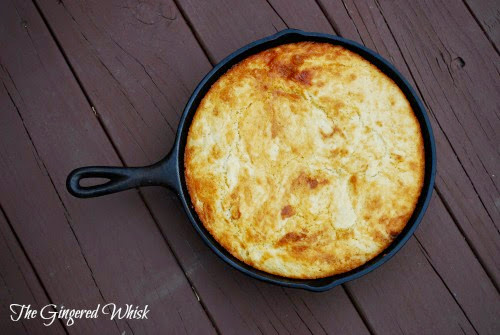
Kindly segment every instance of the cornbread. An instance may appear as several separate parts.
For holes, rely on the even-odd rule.
[[[360,56],[342,47],[324,43],[303,42],[282,45],[256,54],[235,65],[215,82],[199,105],[189,130],[184,158],[186,182],[193,205],[203,224],[216,240],[236,258],[262,271],[290,278],[320,278],[348,271],[363,264],[383,251],[402,230],[412,214],[421,190],[424,174],[424,149],[419,124],[408,101],[397,85],[377,68]]]

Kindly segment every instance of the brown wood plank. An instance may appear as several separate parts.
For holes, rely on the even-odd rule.
[[[382,15],[376,3],[364,3],[355,5],[351,1],[339,6],[332,6],[332,2],[324,2],[323,7],[329,17],[339,28],[339,33],[343,34],[348,38],[358,41],[377,51],[386,58],[390,59],[403,74],[409,79],[413,86],[419,88],[427,86],[426,92],[421,88],[419,93],[424,94],[423,99],[431,115],[431,120],[436,139],[438,162],[438,171],[436,185],[446,204],[454,214],[454,218],[466,237],[469,243],[497,285],[500,279],[500,260],[496,256],[500,250],[500,241],[495,223],[495,218],[490,216],[478,192],[484,196],[489,197],[496,194],[478,190],[470,177],[472,171],[468,171],[457,156],[446,133],[434,115],[442,111],[441,106],[433,105],[424,93],[431,91],[434,80],[419,83],[415,81],[414,71],[410,69],[386,21]],[[442,100],[441,104],[447,104],[446,99],[443,94]],[[430,25],[427,21],[424,25]]]
[[[489,39],[498,52],[498,48],[500,44],[500,5],[498,1],[492,0],[465,0],[464,2],[472,13],[475,18],[478,22]]]
[[[105,301],[120,304],[149,305],[150,311],[147,322],[136,320],[112,322],[103,318],[92,320],[80,320],[68,330],[73,333],[154,333],[166,329],[178,333],[212,333],[214,329],[139,195],[134,191],[84,202],[71,196],[65,190],[65,179],[69,171],[77,166],[99,163],[113,165],[121,164],[39,14],[30,1],[1,2],[0,19],[6,29],[0,30],[2,46],[0,77],[8,94],[3,94],[1,99],[10,99],[12,107],[1,112],[0,148],[2,167],[0,201],[54,303],[79,308],[94,306]]]
[[[308,21],[308,13],[304,12],[303,8],[314,9],[314,3],[304,4],[302,1],[299,8],[294,8],[294,3],[287,2],[271,1],[272,6],[278,13],[288,26],[296,27],[294,24],[303,29],[309,29],[306,22],[311,22],[311,29],[317,29],[320,25],[314,13],[310,15],[311,19]],[[498,308],[495,298],[497,297],[495,289],[484,272],[467,245],[464,243],[459,246],[463,252],[468,255],[468,259],[479,272],[474,280],[470,280],[462,287],[452,287],[457,289],[462,293],[466,293],[472,288],[479,287],[478,282],[485,281],[488,288],[480,295],[490,303],[483,309],[494,308]],[[428,294],[429,298],[437,296],[431,291],[437,287],[442,291],[441,296],[442,302],[449,305],[450,311],[455,310],[449,316],[453,318],[453,315],[464,315],[461,313],[456,314],[457,308],[454,299],[447,291],[446,287],[442,282],[438,275],[427,274],[426,271],[434,272],[432,266],[437,266],[438,270],[443,271],[447,276],[451,276],[452,272],[448,271],[443,267],[447,264],[436,264],[428,263],[424,271],[418,273],[426,281],[433,282],[436,287],[424,291],[418,295],[424,295]],[[446,230],[447,234],[454,238],[461,238],[460,232],[455,228],[448,214],[447,218],[449,225]],[[445,250],[437,245],[438,250],[432,250],[437,253],[445,252],[446,255],[451,257],[452,263],[459,263],[464,260],[457,257],[453,257],[454,250]],[[476,323],[485,325],[485,327],[491,326],[493,319],[483,315],[476,315]],[[447,324],[452,325],[458,325],[450,319],[445,323],[434,323],[435,331],[441,330],[442,331],[451,329],[446,327]],[[411,317],[421,320],[425,320],[427,312],[418,311]],[[192,21],[192,24],[196,30],[197,24],[196,22],[197,18],[190,15],[188,11],[189,7],[185,7],[185,11]],[[469,303],[468,307],[470,311],[480,306],[464,298],[462,302]],[[213,46],[206,44],[208,48],[225,48],[224,41],[219,41],[219,44]],[[389,306],[401,303],[401,300],[397,300],[395,296],[388,304]],[[242,45],[246,42],[247,36],[241,37],[237,35],[233,38],[240,40]],[[327,32],[332,32],[331,27],[327,27],[323,22],[322,28]],[[417,249],[418,257],[425,257],[424,252]],[[436,312],[440,310],[440,304],[433,305]],[[237,16],[243,14],[236,12],[233,7],[233,15]],[[373,313],[375,319],[378,317],[376,308]],[[434,225],[440,224],[437,219],[433,219]],[[418,328],[409,328],[408,331],[416,331]],[[429,212],[436,212],[436,209],[431,208]],[[220,17],[225,17],[232,14],[227,13]],[[203,39],[203,35],[198,31],[198,35]],[[412,323],[408,323],[405,327],[411,327]],[[219,31],[214,31],[213,34],[217,35]],[[492,293],[491,299],[487,296]],[[180,1],[181,7],[184,1]],[[203,11],[199,7],[197,11]],[[393,321],[392,325],[398,324]],[[469,324],[466,320],[464,324]],[[218,26],[223,27],[222,23]],[[403,308],[407,305],[402,305]]]
[[[174,139],[170,123],[175,127],[183,106],[194,87],[211,66],[174,4],[170,2],[152,2],[147,5],[122,6],[120,1],[110,2],[89,2],[84,5],[77,1],[65,1],[63,6],[53,2],[40,2],[41,8],[79,78],[84,86],[99,116],[127,164],[140,165],[151,163],[165,154]],[[161,188],[150,188],[141,191],[183,267],[221,332],[236,333],[274,333],[307,333],[309,329],[358,334],[368,333],[365,326],[343,290],[339,288],[327,293],[330,298],[321,305],[334,310],[333,314],[325,311],[319,316],[307,310],[316,308],[313,301],[302,302],[296,298],[290,298],[287,291],[257,282],[231,269],[223,263],[205,246],[188,221],[173,194]],[[114,13],[113,18],[108,15],[109,11]]]
[[[50,302],[41,285],[34,271],[11,229],[6,218],[0,210],[0,316],[0,328],[3,334],[64,334],[65,332],[61,323],[56,322],[48,328],[43,325],[43,321],[39,317],[27,320],[23,319],[15,322],[11,321],[10,317],[12,314],[10,308],[10,304],[23,304],[30,305],[30,308],[37,310],[51,303]],[[1,93],[6,93],[3,89]]]

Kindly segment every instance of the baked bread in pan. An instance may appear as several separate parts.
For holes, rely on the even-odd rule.
[[[193,205],[203,224],[216,240],[236,258],[262,271],[290,278],[320,278],[348,271],[363,264],[382,252],[403,229],[413,212],[422,187],[424,174],[424,148],[419,123],[403,93],[396,84],[375,66],[357,54],[342,47],[325,43],[302,42],[282,45],[256,54],[243,60],[218,79],[200,103],[189,130],[184,158],[186,182]]]

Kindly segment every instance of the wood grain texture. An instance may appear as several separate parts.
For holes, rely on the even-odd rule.
[[[7,220],[0,210],[0,316],[0,328],[3,334],[48,334],[65,334],[64,330],[61,322],[55,322],[49,329],[43,325],[43,321],[39,317],[27,320],[22,319],[16,322],[11,321],[10,316],[17,317],[11,313],[10,304],[23,304],[30,305],[30,308],[37,310],[49,304],[49,299],[45,293],[43,288],[10,227]],[[6,93],[3,89],[1,93]]]
[[[173,3],[153,2],[146,7],[151,18],[160,17],[165,8],[171,8],[170,16],[176,18],[166,23],[162,20],[154,24],[138,26],[137,10],[147,11],[138,4],[121,8],[121,2],[89,2],[84,6],[79,2],[65,1],[63,6],[53,2],[41,2],[40,7],[64,50],[72,67],[86,90],[99,117],[125,161],[129,165],[142,165],[152,163],[166,153],[173,140],[173,132],[167,120],[175,127],[180,112],[189,95],[204,74],[210,70],[210,64],[179,12],[175,8]],[[186,273],[221,332],[274,332],[274,328],[286,333],[307,332],[308,328],[321,328],[312,316],[303,320],[290,302],[290,298],[281,290],[274,294],[273,304],[268,303],[253,280],[231,269],[220,261],[203,243],[191,226],[174,195],[161,187],[141,190],[147,203]],[[342,309],[336,322],[325,319],[326,328],[332,332],[343,330],[358,334],[366,333],[366,328],[342,289],[335,292],[329,308]],[[102,6],[108,9],[115,8],[115,16],[110,18]],[[146,30],[151,39],[145,40],[142,30]],[[122,28],[130,26],[130,30]]]
[[[132,320],[108,321],[104,318],[82,320],[70,328],[71,333],[88,333],[157,332],[161,329],[170,329],[178,333],[197,333],[214,331],[211,324],[144,204],[135,191],[85,202],[68,195],[65,186],[65,178],[70,170],[81,165],[102,163],[112,165],[121,164],[35,7],[31,2],[17,1],[8,3],[2,2],[1,19],[8,30],[2,30],[1,78],[13,107],[1,113],[1,155],[3,164],[1,202],[27,252],[55,303],[78,308],[94,306],[105,301],[119,304],[150,305],[149,321]]]

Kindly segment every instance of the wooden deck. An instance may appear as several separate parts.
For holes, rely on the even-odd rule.
[[[0,334],[157,334],[161,333],[286,334],[500,334],[500,302],[498,290],[500,279],[500,57],[500,4],[494,0],[435,1],[337,0],[266,1],[224,0],[200,1],[189,0],[5,0],[0,2],[0,279]],[[89,165],[145,165],[159,160],[171,147],[180,115],[191,92],[212,66],[237,48],[287,27],[335,34],[360,42],[390,60],[412,84],[428,109],[437,143],[438,171],[432,203],[414,237],[391,261],[368,275],[322,294],[272,286],[244,276],[218,259],[200,239],[183,212],[175,195],[159,187],[129,191],[96,199],[78,200],[67,193],[64,179],[73,168]],[[46,328],[40,319],[11,322],[10,303],[24,303],[36,308],[52,303],[72,308],[88,308],[107,302],[150,306],[149,320],[108,320],[104,318],[77,320],[72,327],[59,321]]]

